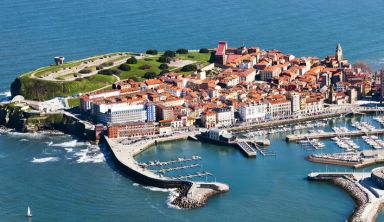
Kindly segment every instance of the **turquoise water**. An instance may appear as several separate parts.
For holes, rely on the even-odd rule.
[[[384,64],[384,37],[382,29],[384,25],[384,5],[382,0],[359,1],[355,0],[322,0],[315,2],[303,0],[249,1],[212,0],[208,1],[164,0],[154,1],[112,0],[108,1],[92,0],[67,1],[61,0],[2,0],[0,18],[0,94],[5,94],[9,89],[9,85],[16,75],[52,63],[53,56],[62,55],[71,60],[113,51],[142,51],[148,48],[165,49],[215,47],[218,40],[228,40],[233,47],[244,43],[248,45],[256,45],[262,48],[275,48],[300,56],[323,56],[334,53],[336,42],[342,43],[345,55],[352,60],[363,59],[377,68]],[[273,136],[270,149],[277,153],[276,158],[245,159],[239,151],[228,148],[187,141],[160,145],[137,158],[141,160],[170,159],[181,155],[200,154],[205,169],[215,174],[217,180],[231,185],[231,192],[210,199],[206,208],[194,210],[175,210],[167,207],[168,192],[156,192],[134,185],[132,181],[117,170],[99,148],[79,142],[68,136],[53,136],[6,134],[0,136],[0,221],[23,221],[27,205],[31,206],[35,216],[32,221],[120,221],[124,220],[147,221],[231,221],[238,219],[245,221],[343,221],[353,209],[354,203],[344,192],[328,184],[310,183],[305,180],[305,175],[312,170],[325,170],[325,166],[306,162],[303,157],[313,151],[305,151],[295,144],[288,144],[283,141],[284,135]],[[327,152],[340,151],[329,140]],[[345,170],[348,168],[328,166],[329,169]],[[384,221],[383,214],[378,221]]]

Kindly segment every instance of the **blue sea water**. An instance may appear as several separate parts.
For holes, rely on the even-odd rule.
[[[335,45],[340,41],[344,50],[344,55],[353,61],[364,60],[377,69],[384,64],[384,5],[382,0],[359,1],[355,0],[320,0],[315,2],[303,0],[248,1],[212,0],[208,1],[166,0],[112,0],[108,1],[92,0],[28,0],[1,0],[0,5],[0,90],[4,95],[9,89],[9,85],[17,75],[45,65],[51,64],[54,56],[63,55],[69,60],[115,51],[142,51],[150,48],[165,49],[215,47],[218,40],[227,40],[233,47],[242,44],[258,46],[265,49],[276,48],[298,56],[323,56],[334,53]],[[352,199],[340,189],[327,184],[307,182],[304,175],[313,170],[324,170],[325,166],[307,162],[303,159],[309,152],[303,150],[295,144],[288,144],[283,141],[284,135],[279,135],[272,138],[271,150],[278,152],[276,158],[245,159],[238,151],[228,148],[187,141],[161,145],[138,156],[138,160],[169,159],[182,155],[200,154],[203,158],[204,168],[215,174],[217,180],[227,183],[232,187],[230,192],[210,199],[206,208],[194,210],[175,210],[167,206],[168,193],[152,191],[136,185],[118,171],[98,147],[78,142],[67,136],[54,136],[6,134],[0,136],[0,221],[23,221],[27,205],[31,205],[34,215],[33,221],[170,221],[329,221],[344,221],[355,207]],[[332,142],[328,140],[329,152],[337,150]],[[328,166],[333,169],[348,170],[347,168]],[[384,221],[383,214],[377,220]]]

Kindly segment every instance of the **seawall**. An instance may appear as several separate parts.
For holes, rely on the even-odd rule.
[[[352,222],[374,222],[378,214],[381,210],[383,206],[383,201],[382,197],[377,197],[366,187],[360,184],[361,180],[368,177],[369,173],[365,176],[364,173],[333,173],[312,173],[308,176],[308,180],[319,181],[323,181],[328,182],[337,186],[341,188],[347,192],[351,196],[354,201],[356,205],[355,209],[350,216],[347,221]]]
[[[198,182],[183,180],[177,180],[163,176],[160,176],[140,166],[133,157],[137,155],[157,143],[167,142],[177,140],[187,139],[191,135],[187,133],[178,135],[141,141],[134,143],[135,144],[124,145],[120,143],[115,139],[109,139],[106,135],[103,139],[107,146],[112,152],[112,156],[117,166],[133,180],[145,186],[152,186],[162,188],[177,188],[179,195],[172,203],[182,208],[196,208],[204,206],[208,198],[209,197],[218,193],[226,192],[230,189],[228,185],[221,183]]]

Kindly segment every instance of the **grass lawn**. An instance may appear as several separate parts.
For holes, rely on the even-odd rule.
[[[135,64],[128,64],[131,68],[131,70],[129,71],[122,71],[121,75],[120,73],[120,77],[123,81],[123,79],[128,79],[132,77],[136,77],[140,79],[142,79],[143,75],[147,72],[154,72],[157,74],[158,74],[162,71],[158,68],[162,63],[161,63],[157,61],[159,57],[150,57],[152,58],[147,58],[147,60],[150,59],[150,61],[146,61],[145,59],[141,59]],[[149,65],[150,67],[149,69],[141,70],[143,69],[138,68],[144,65]]]
[[[19,94],[23,95],[27,99],[40,100],[40,101],[50,99],[54,97],[61,96],[68,96],[74,94],[87,92],[91,91],[110,85],[116,81],[116,77],[110,76],[97,74],[92,76],[83,78],[83,79],[77,81],[59,82],[48,81],[32,78],[27,77],[29,76],[19,77],[18,80],[20,85],[18,88]]]
[[[58,80],[65,80],[69,78],[75,77],[75,75],[80,76],[80,74],[74,73],[69,73],[71,74],[67,74],[56,78]]]
[[[202,62],[206,62],[208,65],[210,60],[211,54],[209,53],[204,53],[194,52],[190,52],[187,54],[176,54],[176,58],[177,58],[185,60],[193,60]]]
[[[14,91],[28,99],[41,100],[45,100],[60,96],[68,96],[74,94],[83,93],[99,89],[110,85],[116,81],[116,77],[112,76],[98,74],[73,81],[48,81],[36,78],[30,78],[30,74],[34,72],[36,76],[42,76],[49,72],[61,69],[64,67],[72,67],[77,65],[84,61],[87,61],[117,54],[118,53],[112,53],[110,54],[102,55],[76,61],[66,63],[61,66],[52,66],[44,67],[22,75],[17,78],[12,85],[13,85]],[[131,71],[122,71],[119,76],[121,80],[123,80],[135,77],[142,81],[145,72],[154,72],[158,74],[162,71],[158,68],[161,63],[157,61],[162,54],[161,52],[156,56],[138,60],[137,64],[129,64]],[[204,66],[209,64],[211,54],[209,53],[190,52],[187,54],[176,54],[176,58],[186,60],[192,60],[196,61]],[[67,75],[61,76],[59,80],[64,80],[74,75],[73,73]],[[192,72],[180,72],[180,68],[173,71],[179,72],[184,75],[190,75]],[[139,68],[144,65],[148,65],[149,69],[141,69]],[[106,69],[117,68],[117,65],[112,67]],[[171,70],[175,67],[168,67]],[[88,67],[92,69],[96,67]],[[73,101],[74,104],[78,102]]]

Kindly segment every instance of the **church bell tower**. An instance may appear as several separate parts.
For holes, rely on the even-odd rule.
[[[343,53],[340,43],[339,43],[336,48],[336,59],[339,63],[340,62],[343,60]]]

